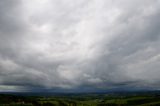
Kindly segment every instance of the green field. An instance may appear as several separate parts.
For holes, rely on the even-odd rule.
[[[0,106],[160,106],[160,95],[152,94],[146,94],[140,95],[134,94],[130,95],[126,94],[121,95],[109,94],[80,94],[74,95],[76,94],[70,95],[64,95],[46,96],[22,96],[7,94],[0,94]]]

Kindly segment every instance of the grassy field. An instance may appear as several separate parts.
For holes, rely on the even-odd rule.
[[[120,95],[112,94],[74,94],[64,95],[46,96],[25,96],[7,94],[0,94],[0,106],[160,106],[160,95],[156,94],[146,94],[148,93],[142,94],[132,94],[130,95],[126,93],[127,94],[118,94]]]

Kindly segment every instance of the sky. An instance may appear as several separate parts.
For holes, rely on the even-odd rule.
[[[49,90],[55,91],[58,90],[65,91],[69,90],[86,91],[95,90],[99,91],[111,89],[151,89],[160,90],[160,18],[160,0],[0,0],[0,92],[11,91],[15,91],[19,92],[24,91]]]

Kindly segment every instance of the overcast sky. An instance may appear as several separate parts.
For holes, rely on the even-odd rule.
[[[133,88],[160,89],[160,0],[0,0],[0,91],[26,91],[38,89],[64,89],[64,90],[85,88],[88,89],[104,90],[116,88]]]

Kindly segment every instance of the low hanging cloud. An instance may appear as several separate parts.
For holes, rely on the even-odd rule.
[[[135,88],[139,88],[160,89],[160,46],[160,19],[159,21],[160,13],[160,0],[106,0],[82,0],[78,1],[72,0],[14,0],[1,0],[0,3],[0,91],[9,90],[17,91],[46,88],[47,89],[56,89],[54,88],[66,89],[93,88],[99,90],[113,88],[126,88],[130,87]]]

